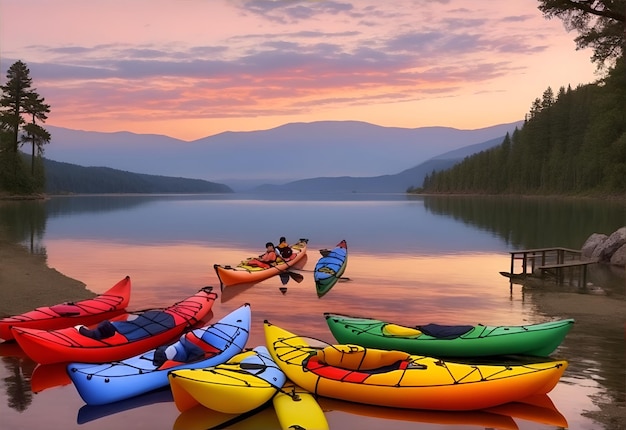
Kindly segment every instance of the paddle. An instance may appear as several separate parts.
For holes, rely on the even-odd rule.
[[[315,271],[314,270],[302,269],[296,268],[292,268],[292,270],[294,270],[311,273],[315,273]],[[344,276],[337,278],[341,281],[351,281],[352,279],[348,277],[342,277]]]
[[[300,283],[303,281],[304,277],[303,275],[290,271],[285,271],[280,273],[282,274],[282,273],[286,274],[292,279],[298,283]]]

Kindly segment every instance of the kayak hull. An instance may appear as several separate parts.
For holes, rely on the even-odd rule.
[[[352,345],[329,345],[325,347],[313,346],[310,340],[295,335],[266,321],[264,325],[266,341],[270,354],[291,381],[313,394],[360,403],[399,408],[460,411],[482,409],[520,400],[533,395],[547,393],[555,387],[567,366],[567,361],[560,360],[525,363],[475,364],[447,361],[437,358],[413,355],[404,352],[381,350]]]
[[[202,339],[206,344],[205,350],[213,353],[205,358],[187,362],[181,362],[168,360],[158,366],[154,361],[156,349],[151,350],[124,360],[100,364],[84,363],[68,363],[67,371],[75,387],[83,400],[90,405],[101,405],[137,396],[168,385],[168,372],[175,370],[187,368],[199,368],[212,366],[225,362],[243,350],[249,335],[251,319],[250,305],[246,304],[227,315],[215,323],[193,330],[197,337]]]
[[[277,275],[288,272],[293,268],[298,266],[306,256],[308,239],[300,239],[297,243],[291,246],[293,253],[291,258],[285,262],[281,262],[267,268],[245,265],[246,260],[242,261],[239,265],[234,266],[214,264],[214,269],[220,281],[221,288],[234,285],[248,283],[256,283]]]
[[[87,325],[95,324],[103,320],[111,318],[124,313],[130,301],[131,287],[130,277],[127,276],[105,292],[92,298],[76,302],[63,303],[51,306],[40,307],[22,314],[0,319],[0,339],[7,340],[14,340],[13,328],[27,328],[49,330],[68,327],[80,324]]]
[[[326,430],[330,428],[323,410],[314,395],[289,381],[287,381],[282,391],[278,393],[271,399],[282,430],[305,429]]]
[[[169,380],[175,403],[181,413],[199,404],[216,411],[231,414],[241,414],[257,408],[270,400],[285,383],[286,377],[279,367],[275,364],[265,346],[259,346],[251,350],[242,352],[226,362],[213,367],[198,369],[185,369],[169,372]]]
[[[150,310],[137,313],[129,313],[109,320],[113,326],[120,328],[112,336],[100,339],[83,335],[76,326],[55,330],[43,330],[23,328],[13,328],[16,341],[30,358],[41,364],[77,361],[93,363],[100,363],[127,358],[166,343],[180,335],[183,331],[192,327],[208,316],[218,295],[211,291],[211,287],[205,287],[193,295],[162,310]],[[90,331],[96,327],[92,325]]]
[[[325,313],[326,321],[335,339],[340,343],[352,343],[372,348],[401,350],[413,354],[419,354],[442,357],[474,357],[504,355],[517,355],[548,356],[559,346],[574,324],[573,318],[530,325],[510,326],[488,326],[478,325],[471,327],[462,335],[438,337],[429,335],[418,327],[408,327],[370,318],[356,317],[341,314]]]
[[[331,288],[335,285],[345,272],[348,259],[347,241],[343,240],[337,244],[335,248],[320,258],[316,264],[314,270],[314,278],[318,297],[322,297],[329,292]]]

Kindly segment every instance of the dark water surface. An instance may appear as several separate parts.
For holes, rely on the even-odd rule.
[[[626,224],[625,205],[582,201],[561,201],[542,199],[428,198],[382,195],[356,195],[284,199],[235,196],[114,196],[54,198],[46,202],[20,202],[0,208],[0,219],[14,239],[35,252],[47,254],[48,266],[83,282],[96,294],[107,289],[126,275],[131,275],[133,292],[130,309],[166,306],[193,293],[204,285],[214,285],[220,296],[212,309],[214,321],[246,302],[251,304],[254,321],[249,348],[263,343],[262,322],[266,319],[295,333],[333,342],[322,313],[336,312],[373,317],[409,325],[428,323],[506,325],[530,324],[569,317],[558,309],[545,310],[540,301],[548,291],[513,285],[498,272],[510,270],[509,251],[530,248],[560,246],[579,249],[591,233],[611,233]],[[323,401],[331,428],[393,429],[483,429],[488,428],[561,429],[560,415],[572,429],[603,429],[603,425],[586,416],[586,412],[599,410],[601,402],[624,399],[624,355],[622,327],[608,327],[606,333],[578,322],[553,356],[571,362],[561,381],[549,395],[556,409],[550,416],[540,416],[529,409],[467,413],[404,412]],[[101,429],[124,428],[135,429],[210,428],[209,417],[180,415],[167,389],[117,405],[86,407],[71,384],[67,384],[62,365],[38,368],[13,345],[1,345],[0,350],[0,415],[3,429]],[[212,264],[235,264],[243,258],[262,253],[266,240],[276,241],[284,235],[292,242],[299,238],[309,238],[308,260],[303,268],[304,282],[283,284],[278,277],[253,285],[231,286],[221,292]],[[323,299],[317,297],[311,271],[320,255],[318,249],[331,247],[344,238],[348,243],[349,264],[344,277]],[[624,300],[624,273],[598,267],[591,272],[592,294],[580,295],[580,290],[564,288],[556,292],[588,300]],[[231,428],[279,428],[272,408]]]

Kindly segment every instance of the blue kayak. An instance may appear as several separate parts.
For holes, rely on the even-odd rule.
[[[314,269],[314,278],[318,297],[324,296],[338,281],[342,276],[345,271],[347,264],[347,244],[345,240],[343,240],[337,244],[335,248],[324,254],[317,262]]]
[[[169,385],[168,373],[173,370],[214,366],[225,362],[243,350],[249,337],[251,321],[250,304],[245,304],[213,324],[192,330],[181,336],[178,342],[157,348],[124,360],[99,364],[87,363],[70,363],[67,367],[68,375],[82,398],[88,405],[100,405],[131,398]]]

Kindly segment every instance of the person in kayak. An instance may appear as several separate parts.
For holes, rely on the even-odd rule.
[[[257,267],[268,268],[275,264],[276,260],[278,256],[275,248],[272,242],[266,242],[266,252],[258,257],[248,260],[245,264],[249,266],[253,266]]]
[[[293,250],[291,248],[288,244],[285,237],[280,237],[278,246],[276,248],[279,257],[286,261],[290,259],[291,258],[293,254]]]

